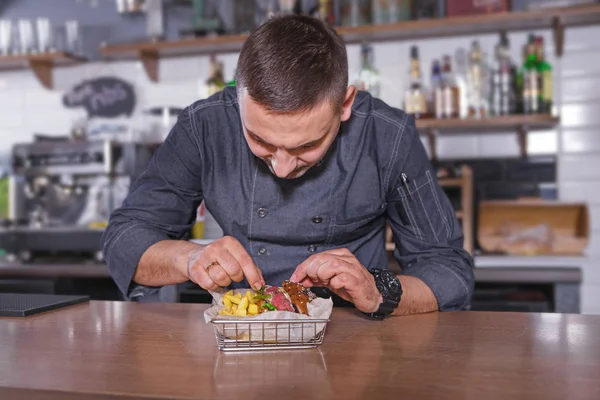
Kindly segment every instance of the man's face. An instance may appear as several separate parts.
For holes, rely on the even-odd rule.
[[[297,178],[305,174],[308,170],[322,159],[336,137],[341,123],[350,117],[352,104],[356,92],[354,88],[350,87],[347,92],[346,99],[340,112],[335,112],[328,101],[323,102],[307,112],[295,114],[284,114],[270,113],[258,103],[251,99],[245,91],[241,93],[239,101],[242,124],[245,138],[252,152],[266,163],[273,174],[280,178],[287,179]]]

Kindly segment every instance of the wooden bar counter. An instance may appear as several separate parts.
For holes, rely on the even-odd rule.
[[[218,350],[211,326],[204,323],[203,315],[206,305],[189,304],[92,302],[24,318],[0,318],[0,399],[193,399],[379,399],[598,399],[600,395],[600,317],[576,315],[461,312],[390,318],[384,321],[367,320],[351,309],[334,309],[322,347],[308,350],[269,351],[257,353],[223,353]]]

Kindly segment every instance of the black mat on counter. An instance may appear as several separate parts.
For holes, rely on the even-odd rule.
[[[44,294],[24,294],[0,293],[0,316],[21,317],[27,316],[64,307],[89,301],[89,296],[83,296],[60,295]]]

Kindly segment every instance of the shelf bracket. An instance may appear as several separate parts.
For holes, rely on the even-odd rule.
[[[157,83],[159,80],[159,56],[158,51],[154,50],[144,49],[139,50],[139,58],[143,66],[148,78],[153,82]]]
[[[518,137],[517,135],[520,150],[520,154],[522,158],[526,158],[527,156],[528,140],[528,132],[526,128],[526,127],[522,125],[518,127],[517,132]]]
[[[564,44],[565,28],[559,16],[553,18],[553,36],[555,49],[555,53],[558,58],[562,57],[564,50]]]
[[[431,159],[433,161],[437,160],[437,138],[434,130],[430,128],[426,129],[426,134],[428,141]]]
[[[38,80],[42,85],[45,89],[52,90],[53,88],[53,63],[49,61],[45,60],[29,60],[28,63],[30,68],[34,73]]]

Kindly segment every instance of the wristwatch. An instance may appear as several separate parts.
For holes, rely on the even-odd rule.
[[[368,317],[376,319],[382,319],[393,313],[400,303],[402,292],[402,287],[400,282],[396,275],[392,271],[385,269],[371,269],[369,271],[374,277],[377,288],[382,296],[383,300],[376,312],[370,313],[365,313]]]

